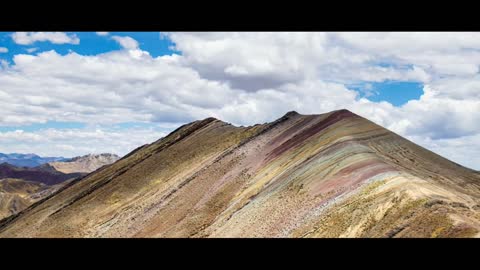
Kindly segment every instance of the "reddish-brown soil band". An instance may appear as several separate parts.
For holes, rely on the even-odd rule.
[[[313,136],[317,134],[328,127],[344,119],[354,117],[359,117],[347,110],[340,110],[335,112],[330,115],[325,119],[317,124],[313,126],[294,136],[280,145],[280,146],[274,149],[269,155],[268,159],[270,160],[282,155],[285,151],[293,149],[297,147],[303,143],[308,139]],[[287,132],[293,132],[291,130]],[[306,124],[302,122],[301,124]]]

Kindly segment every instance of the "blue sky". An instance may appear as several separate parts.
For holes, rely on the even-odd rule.
[[[375,102],[386,101],[390,103],[395,106],[401,106],[412,100],[418,100],[423,94],[423,83],[417,82],[388,81],[387,81],[382,82],[363,83],[359,85],[351,85],[350,87],[355,90],[359,91],[359,96]]]
[[[79,44],[57,44],[47,41],[38,41],[28,45],[16,44],[12,37],[13,32],[0,32],[0,47],[7,47],[9,52],[0,54],[0,58],[12,63],[14,56],[18,54],[37,54],[46,51],[55,50],[58,54],[65,55],[72,52],[83,55],[95,55],[114,51],[121,50],[122,46],[117,42],[111,38],[111,33],[106,36],[101,36],[94,32],[66,32],[67,35],[74,35],[80,39]],[[169,38],[158,32],[115,32],[114,35],[119,36],[128,36],[138,41],[140,49],[147,51],[153,57],[176,54],[182,54],[173,48],[174,44]],[[35,123],[24,125],[0,125],[0,132],[20,130],[30,132],[47,129],[79,129],[87,127],[88,123],[72,122],[48,121],[44,123]],[[113,125],[107,125],[111,128],[124,129],[138,127],[155,126],[150,123],[134,122],[126,122]],[[28,49],[35,49],[29,53]]]
[[[21,45],[15,43],[11,36],[14,32],[1,32],[0,37],[0,46],[8,48],[8,52],[0,55],[1,58],[11,61],[14,55],[19,54],[29,54],[28,49],[35,49],[34,54],[50,50],[54,50],[58,53],[64,55],[72,51],[84,55],[94,55],[104,53],[115,50],[120,50],[122,47],[114,40],[110,36],[100,36],[93,32],[68,32],[66,33],[76,35],[80,40],[79,44],[56,44],[46,41],[41,41],[35,42],[29,45]],[[179,52],[169,48],[174,45],[170,39],[161,37],[161,34],[157,32],[115,32],[115,35],[122,36],[130,36],[139,42],[140,48],[149,52],[154,57],[164,55],[168,55]]]
[[[38,41],[27,45],[17,44],[12,37],[13,32],[2,32],[0,35],[0,47],[7,47],[9,52],[0,54],[0,58],[12,63],[14,56],[18,54],[31,54],[35,55],[47,51],[53,50],[62,56],[72,52],[86,56],[102,54],[108,52],[121,50],[122,46],[118,42],[110,37],[114,36],[130,37],[138,41],[140,49],[147,52],[153,57],[176,54],[181,55],[181,51],[175,50],[173,42],[168,37],[161,33],[155,32],[117,32],[102,36],[94,32],[66,32],[67,35],[75,36],[80,40],[78,44],[57,44],[47,41]],[[386,81],[378,83],[360,82],[356,84],[348,85],[352,89],[358,91],[359,97],[363,97],[375,102],[386,101],[396,106],[400,106],[411,100],[418,99],[423,93],[422,88],[423,84],[416,82]],[[51,128],[58,129],[84,128],[88,124],[77,122],[70,122],[48,121],[44,123],[36,123],[24,125],[7,125],[0,126],[0,131],[13,131],[19,129],[26,131],[34,131]],[[126,122],[115,126],[118,128],[129,128],[133,126],[140,126],[144,127],[150,125],[149,123],[135,122]],[[381,67],[388,67],[392,64],[386,63],[377,63]]]
[[[205,33],[113,32],[0,32],[0,152],[35,153],[46,156],[72,156],[90,153],[109,152],[123,155],[142,144],[154,141],[179,126],[188,122],[212,116],[237,125],[250,125],[274,120],[291,110],[306,114],[319,114],[345,107],[429,149],[466,166],[480,169],[480,80],[480,33],[383,33],[355,32],[235,33],[209,32]]]

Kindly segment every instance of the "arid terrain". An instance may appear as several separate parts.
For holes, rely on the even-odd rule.
[[[0,237],[480,237],[480,174],[437,155],[368,120],[344,109],[319,115],[301,115],[293,111],[273,122],[246,127],[239,127],[211,118],[184,125],[158,141],[140,147],[111,165],[103,167],[83,178],[72,181],[55,193],[35,203],[23,211],[0,222]],[[34,190],[41,187],[33,185],[27,187]]]
[[[9,216],[15,214],[36,202],[52,194],[75,179],[84,176],[88,173],[92,172],[101,167],[115,162],[119,157],[112,154],[102,154],[98,155],[88,155],[74,158],[60,162],[55,162],[43,164],[35,167],[18,167],[11,164],[5,163],[0,164],[0,220]]]
[[[0,179],[0,220],[17,213],[23,210],[32,204],[52,194],[64,185],[70,182],[72,180],[67,180],[61,183],[53,185],[47,185],[40,182],[34,182],[21,179],[3,178],[5,179]]]

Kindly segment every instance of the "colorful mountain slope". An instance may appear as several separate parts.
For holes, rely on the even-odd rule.
[[[292,111],[274,122],[250,127],[238,127],[210,118],[183,126],[156,142],[139,148],[110,166],[105,167],[70,185],[51,197],[0,223],[0,237],[480,237],[480,174],[445,159],[347,110],[340,110],[320,115],[300,115]]]

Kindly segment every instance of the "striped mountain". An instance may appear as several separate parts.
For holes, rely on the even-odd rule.
[[[237,127],[213,118],[209,118],[182,126],[167,136],[153,143],[140,147],[110,166],[102,168],[78,181],[74,181],[59,191],[16,215],[0,222],[0,237],[480,237],[480,174],[437,155],[366,119],[345,109],[319,115],[301,115],[292,111],[274,122],[246,127]]]

